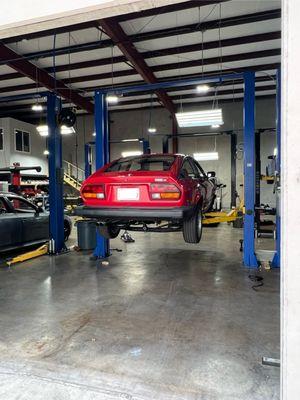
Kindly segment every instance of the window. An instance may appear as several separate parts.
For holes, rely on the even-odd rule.
[[[206,175],[204,171],[200,165],[197,161],[194,161],[194,164],[196,167],[200,176],[201,177],[205,177]]]
[[[27,132],[16,129],[15,130],[15,150],[17,151],[29,153],[30,151],[30,134]]]
[[[189,160],[190,159],[185,159],[182,166],[181,171],[181,176],[183,177],[187,177],[187,176],[191,178],[195,178],[195,171],[192,166]]]
[[[174,161],[175,157],[171,156],[145,156],[141,157],[128,157],[115,162],[104,172],[123,171],[168,171],[171,167]]]
[[[3,128],[0,128],[0,150],[3,150],[4,148],[4,137]]]
[[[19,212],[28,213],[28,212],[32,213],[36,211],[36,209],[34,205],[24,199],[17,197],[8,197],[8,199],[11,203],[13,207],[15,212]]]

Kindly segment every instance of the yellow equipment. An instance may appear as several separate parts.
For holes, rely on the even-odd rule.
[[[10,267],[13,264],[21,262],[34,258],[44,255],[48,253],[48,244],[45,244],[36,249],[17,256],[13,258],[6,260],[6,264]]]
[[[203,225],[218,224],[218,223],[227,222],[227,223],[232,222],[239,218],[242,218],[244,213],[245,213],[244,200],[245,199],[241,198],[240,203],[238,207],[236,207],[229,212],[228,213],[224,212],[209,212],[204,214],[203,217],[203,222],[202,220]]]

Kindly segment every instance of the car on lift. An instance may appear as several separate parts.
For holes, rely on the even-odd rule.
[[[42,208],[37,206],[23,197],[11,192],[0,192],[0,253],[7,252],[24,247],[32,246],[40,243],[44,243],[49,240],[49,213]],[[72,230],[72,221],[66,214],[64,217],[64,236],[66,242]]]
[[[190,156],[175,154],[148,154],[132,157],[121,158],[107,164],[84,181],[81,188],[81,195],[84,205],[76,209],[75,214],[97,220],[100,234],[107,238],[113,238],[117,237],[121,229],[136,231],[144,231],[165,232],[182,231],[185,242],[190,243],[199,243],[202,233],[202,214],[211,210],[214,202],[217,185],[214,172],[206,174],[197,161]]]

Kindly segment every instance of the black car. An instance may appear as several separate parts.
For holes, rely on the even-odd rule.
[[[16,249],[21,247],[34,245],[39,243],[43,243],[49,240],[49,212],[48,212],[22,197],[13,193],[6,193],[0,192],[0,252],[4,252]],[[71,232],[72,226],[71,218],[64,216],[64,232],[65,240],[67,240]]]

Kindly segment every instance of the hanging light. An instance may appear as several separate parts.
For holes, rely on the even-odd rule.
[[[142,151],[125,151],[123,152],[122,153],[122,157],[126,158],[124,157],[138,156],[143,154]]]
[[[175,113],[176,117],[179,127],[191,127],[202,126],[221,125],[223,124],[222,109],[212,109],[206,110],[189,112],[185,112]]]
[[[43,154],[45,155],[49,155],[50,154],[48,150],[44,150]]]
[[[36,103],[32,105],[31,109],[33,110],[31,111],[39,112],[43,110],[43,107],[40,103],[36,102]]]
[[[74,127],[67,127],[66,125],[62,125],[60,129],[60,133],[63,135],[65,135],[75,133],[75,131]]]
[[[218,128],[221,126],[218,124],[215,124],[211,125],[211,128]]]
[[[46,125],[38,125],[36,128],[37,130],[40,135],[40,136],[47,137],[49,133],[48,126]]]
[[[47,125],[38,125],[36,128],[41,137],[47,137],[49,134],[49,129]],[[60,128],[60,132],[63,136],[64,135],[75,133],[75,131],[74,127],[68,127],[64,125],[63,124]]]
[[[92,135],[93,136],[95,137],[96,136],[96,132],[93,132]]]
[[[117,104],[119,100],[118,96],[116,94],[113,90],[114,90],[114,46],[111,46],[111,81],[112,79],[111,86],[112,92],[107,94],[106,97],[106,99],[107,103],[112,104]]]
[[[209,152],[205,153],[195,153],[193,154],[193,158],[197,161],[208,161],[217,160],[219,159],[219,155],[218,152]]]
[[[156,133],[157,131],[158,130],[154,127],[149,127],[148,130],[149,133]]]
[[[119,97],[114,93],[109,93],[108,95],[107,93],[106,100],[109,104],[117,104],[119,100]]]
[[[210,87],[208,85],[204,84],[200,85],[198,85],[197,88],[196,87],[198,93],[207,93],[210,89]]]

